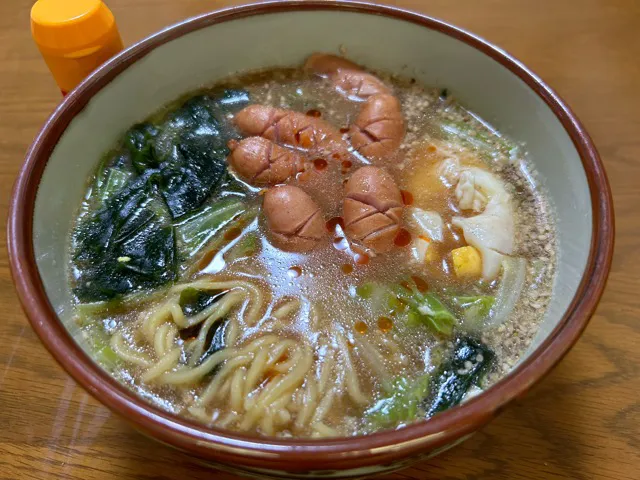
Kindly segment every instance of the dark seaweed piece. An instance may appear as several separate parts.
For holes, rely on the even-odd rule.
[[[459,338],[455,345],[450,359],[443,364],[435,376],[435,380],[433,384],[432,395],[427,404],[427,416],[431,416],[459,404],[470,387],[478,383],[487,370],[494,357],[494,353],[487,346],[472,338]]]
[[[443,99],[447,99],[449,95],[449,92],[447,88],[445,88],[441,90],[440,94],[440,98]]]
[[[100,207],[81,220],[73,234],[74,255],[73,259],[77,274],[75,293],[82,302],[106,300],[141,289],[157,287],[176,278],[176,254],[175,235],[163,203],[156,194],[150,173],[131,181]]]
[[[226,165],[225,160],[228,154],[228,149],[207,149],[185,144],[177,145],[176,154],[179,160],[171,161],[164,165],[161,171],[162,179],[160,186],[162,194],[171,213],[173,218],[179,218],[198,209],[211,194],[226,173]]]
[[[158,163],[154,154],[152,141],[158,135],[159,131],[155,126],[149,123],[142,123],[133,126],[125,135],[124,145],[131,154],[131,162],[137,172],[142,173],[147,169],[157,167]]]
[[[205,291],[194,288],[187,288],[180,293],[179,304],[185,316],[189,317],[197,314],[204,310],[225,295],[227,291],[222,290],[210,291]]]
[[[202,95],[191,98],[181,107],[169,115],[166,121],[159,127],[161,132],[153,143],[153,157],[159,162],[160,178],[160,189],[173,218],[178,218],[199,208],[226,176],[226,158],[230,152],[227,146],[229,140],[238,136],[234,127],[227,117],[231,111],[249,101],[246,92],[225,91],[219,98]]]
[[[156,126],[149,123],[142,123],[134,126],[125,135],[124,146],[131,155],[131,162],[137,172],[140,173],[157,168],[159,175],[155,177],[162,195],[174,220],[194,211],[201,206],[226,177],[226,158],[229,153],[227,146],[228,141],[239,136],[228,115],[246,106],[249,101],[248,92],[241,90],[225,90],[216,96],[198,95],[188,100],[180,107],[167,115],[166,119]]]
[[[199,360],[199,364],[203,362],[209,357],[215,353],[225,348],[225,335],[228,322],[225,318],[212,326],[208,333],[205,345],[209,345],[208,346]],[[217,369],[221,367],[220,363],[211,373],[211,375],[215,375]]]

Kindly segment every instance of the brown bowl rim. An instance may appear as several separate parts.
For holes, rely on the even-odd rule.
[[[33,328],[51,354],[72,377],[101,402],[133,423],[137,428],[163,442],[201,457],[224,463],[248,467],[293,471],[320,470],[336,470],[386,464],[420,452],[444,446],[474,431],[500,412],[509,402],[522,396],[557,364],[577,340],[594,312],[605,286],[612,259],[614,239],[614,222],[611,192],[602,162],[589,135],[570,109],[551,88],[525,66],[503,50],[468,32],[437,19],[399,8],[355,1],[288,0],[236,6],[193,17],[169,27],[131,46],[99,68],[67,96],[46,122],[29,149],[15,184],[11,201],[7,233],[11,272],[23,308]],[[93,96],[120,73],[157,47],[183,35],[219,23],[255,15],[308,10],[336,10],[386,16],[420,25],[455,38],[480,51],[518,76],[551,108],[571,138],[581,158],[590,189],[593,218],[593,230],[589,256],[582,280],[570,306],[557,326],[527,360],[486,392],[464,404],[442,413],[428,421],[415,423],[399,430],[385,431],[365,436],[318,440],[283,440],[272,438],[257,438],[205,426],[176,416],[147,403],[112,378],[82,351],[59,320],[45,293],[37,268],[33,251],[32,222],[38,185],[51,152],[71,121],[86,105]]]

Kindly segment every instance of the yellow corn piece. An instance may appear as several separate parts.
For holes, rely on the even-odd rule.
[[[480,277],[482,270],[482,260],[480,254],[477,249],[471,246],[464,246],[451,251],[455,274],[460,278],[467,278]]]

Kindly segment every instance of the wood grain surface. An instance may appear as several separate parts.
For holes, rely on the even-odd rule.
[[[469,29],[509,51],[539,74],[569,103],[591,133],[604,161],[613,190],[617,220],[616,253],[608,286],[597,313],[580,341],[558,368],[520,403],[516,404],[467,442],[441,456],[384,479],[639,479],[640,471],[640,0],[405,0],[389,3],[421,11]],[[0,479],[210,479],[229,480],[239,478],[201,467],[188,458],[140,435],[77,386],[50,357],[33,333],[18,305],[7,265],[5,224],[11,188],[26,149],[44,120],[60,100],[59,93],[29,35],[29,13],[33,0],[0,0],[0,216],[3,220],[0,231]],[[127,44],[186,17],[238,2],[199,0],[108,0]]]

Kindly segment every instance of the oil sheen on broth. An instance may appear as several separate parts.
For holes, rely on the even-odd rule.
[[[182,98],[131,129],[103,159],[91,180],[71,237],[71,282],[77,297],[77,317],[84,340],[100,363],[133,391],[162,408],[209,425],[253,434],[292,437],[350,436],[401,426],[433,416],[462,402],[507,374],[529,345],[544,314],[553,285],[555,258],[553,214],[522,147],[458,104],[448,91],[427,88],[410,79],[370,73],[343,58],[314,54],[302,68],[273,70],[239,76]]]

